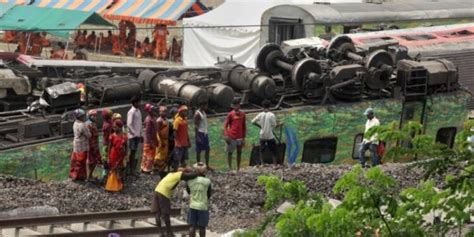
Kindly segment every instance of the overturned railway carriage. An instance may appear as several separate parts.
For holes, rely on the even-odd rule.
[[[402,125],[409,121],[418,121],[424,124],[425,133],[435,136],[438,141],[453,146],[455,134],[468,113],[466,107],[470,95],[459,86],[460,77],[455,65],[450,61],[442,59],[424,60],[414,60],[408,56],[407,48],[393,43],[379,43],[376,47],[365,49],[357,46],[350,37],[344,35],[334,38],[327,46],[309,47],[284,52],[278,45],[271,44],[263,46],[257,58],[258,69],[246,68],[231,61],[219,61],[215,67],[196,69],[179,68],[164,70],[140,69],[127,73],[111,73],[89,77],[63,78],[61,82],[45,89],[41,98],[51,105],[55,98],[62,96],[73,100],[61,100],[60,109],[55,109],[50,106],[40,107],[36,113],[29,113],[26,109],[0,113],[0,147],[1,151],[0,172],[47,179],[63,179],[67,177],[71,147],[71,130],[72,120],[68,118],[69,111],[80,105],[87,108],[111,107],[114,111],[122,113],[124,118],[129,106],[127,101],[130,95],[141,93],[146,102],[165,103],[172,108],[184,103],[193,107],[202,102],[209,102],[209,133],[211,145],[211,164],[221,170],[226,167],[226,155],[224,151],[223,126],[231,101],[235,98],[240,98],[243,110],[248,114],[246,145],[244,149],[244,165],[258,154],[258,128],[250,124],[250,120],[261,111],[261,100],[268,99],[272,101],[274,111],[280,121],[285,124],[274,132],[283,144],[279,146],[281,158],[287,157],[290,161],[337,164],[354,162],[352,157],[361,139],[366,119],[362,112],[368,107],[375,108],[377,117],[384,123],[399,121]],[[85,91],[80,102],[80,92],[72,86],[78,82],[85,83]],[[194,148],[190,149],[190,161],[194,161]],[[193,140],[193,130],[191,122],[190,135]]]
[[[431,58],[429,57],[442,58],[451,61],[458,68],[459,78],[459,83],[470,91],[474,95],[474,24],[470,23],[467,24],[408,29],[355,34],[349,35],[358,47],[369,48],[382,42],[388,43],[390,42],[405,46],[408,50],[409,57]],[[468,104],[469,109],[474,109],[474,96]]]

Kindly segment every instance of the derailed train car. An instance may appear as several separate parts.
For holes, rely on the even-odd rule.
[[[355,162],[352,158],[364,131],[365,117],[362,112],[368,107],[375,107],[376,115],[383,123],[399,121],[402,125],[409,121],[423,122],[425,133],[435,136],[437,140],[452,146],[457,131],[468,113],[466,108],[470,95],[459,86],[460,76],[455,64],[445,59],[418,60],[409,57],[409,50],[404,46],[394,43],[380,42],[372,47],[358,47],[350,37],[343,35],[335,38],[325,46],[296,47],[292,50],[284,51],[277,45],[270,44],[263,47],[257,58],[258,69],[246,68],[228,60],[218,62],[215,67],[200,69],[139,70],[135,73],[115,75],[99,75],[78,80],[86,85],[81,106],[89,108],[109,107],[124,114],[130,108],[126,101],[132,94],[142,94],[146,102],[166,104],[171,107],[184,103],[193,107],[202,102],[210,102],[209,135],[211,143],[211,159],[214,167],[225,168],[226,156],[224,151],[223,124],[231,101],[235,98],[240,98],[243,109],[248,115],[246,144],[243,157],[248,160],[258,148],[258,128],[250,124],[250,119],[261,111],[260,103],[264,99],[272,100],[274,113],[284,125],[275,133],[283,135],[280,153],[281,158],[288,156],[291,161],[296,159],[301,162],[338,164]],[[17,111],[3,112],[4,121],[0,124],[3,149],[0,162],[11,162],[1,168],[9,167],[10,171],[30,154],[35,153],[37,169],[46,171],[52,167],[59,167],[56,174],[66,177],[66,169],[71,148],[69,139],[25,147],[25,145],[71,136],[70,126],[73,121],[66,118],[68,113],[56,114],[47,106],[35,115]],[[77,107],[77,101],[59,105],[62,109],[67,110]],[[63,93],[82,93],[78,90],[63,90]],[[23,167],[22,172],[32,173],[33,166],[26,172]],[[9,149],[20,145],[22,150]],[[50,89],[50,95],[60,91]],[[190,160],[195,158],[191,148]],[[63,83],[54,86],[68,86]]]
[[[374,32],[368,33],[353,34],[349,35],[356,45],[360,47],[368,48],[375,44],[382,42],[398,44],[405,46],[408,50],[409,56],[413,58],[441,58],[449,60],[455,64],[458,69],[460,84],[468,89],[472,94],[474,91],[474,23],[463,24],[409,29]],[[474,109],[474,96],[468,104],[469,109]]]

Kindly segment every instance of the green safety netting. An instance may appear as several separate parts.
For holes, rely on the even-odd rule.
[[[0,30],[27,31],[39,32],[44,31],[59,37],[67,38],[70,32],[78,29],[80,25],[85,24],[103,26],[113,26],[113,25],[96,13],[73,10],[50,8],[43,8],[31,6],[21,6],[17,5],[13,6],[5,4],[0,4]]]

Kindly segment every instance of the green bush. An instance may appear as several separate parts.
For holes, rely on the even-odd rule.
[[[414,165],[423,167],[425,171],[424,180],[418,188],[414,187],[399,191],[398,184],[395,179],[384,173],[378,166],[367,170],[358,165],[339,179],[333,188],[333,192],[344,196],[341,204],[334,208],[324,197],[319,194],[309,192],[305,184],[297,180],[286,182],[275,176],[259,176],[258,183],[266,187],[266,200],[264,208],[268,210],[274,208],[285,200],[295,204],[284,213],[275,217],[275,226],[279,236],[317,236],[332,237],[361,235],[359,236],[373,236],[378,234],[382,236],[444,236],[449,231],[456,230],[458,234],[462,236],[462,228],[474,214],[474,210],[468,210],[474,202],[474,153],[468,149],[467,137],[473,135],[471,129],[474,125],[473,121],[465,123],[465,128],[457,137],[456,147],[450,149],[444,145],[435,143],[433,138],[421,134],[421,124],[411,123],[399,131],[398,125],[394,123],[372,129],[368,134],[378,133],[380,138],[392,144],[412,144],[408,146],[391,146],[386,154],[394,160],[401,156],[414,156],[425,160]],[[439,191],[435,186],[434,176],[440,176],[444,178],[443,189]],[[436,217],[432,220],[424,220],[429,213]],[[250,233],[258,235],[262,230]],[[467,236],[473,236],[472,230]]]

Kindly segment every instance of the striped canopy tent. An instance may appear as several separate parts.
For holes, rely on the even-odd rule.
[[[159,24],[174,25],[179,18],[191,7],[195,0],[118,0],[111,8],[104,13],[104,17],[113,20],[125,20],[143,24]]]
[[[31,0],[0,0],[0,3],[7,4],[22,5],[26,5],[30,4]]]
[[[196,16],[201,15],[209,11],[209,9],[202,3],[198,1],[194,2],[191,7],[183,14],[181,18],[187,18]]]
[[[0,9],[1,13],[0,18],[0,29],[11,31],[38,32],[47,32],[53,35],[64,38],[68,38],[70,32],[78,28],[81,24],[96,25],[98,26],[113,27],[113,25],[96,13],[91,11],[90,12],[86,12],[74,10],[47,8],[41,8],[33,6],[10,5],[0,4]]]
[[[35,0],[32,5],[38,7],[56,8],[61,9],[76,10],[90,12],[88,11],[100,13],[104,11],[108,7],[112,4],[113,0]]]

